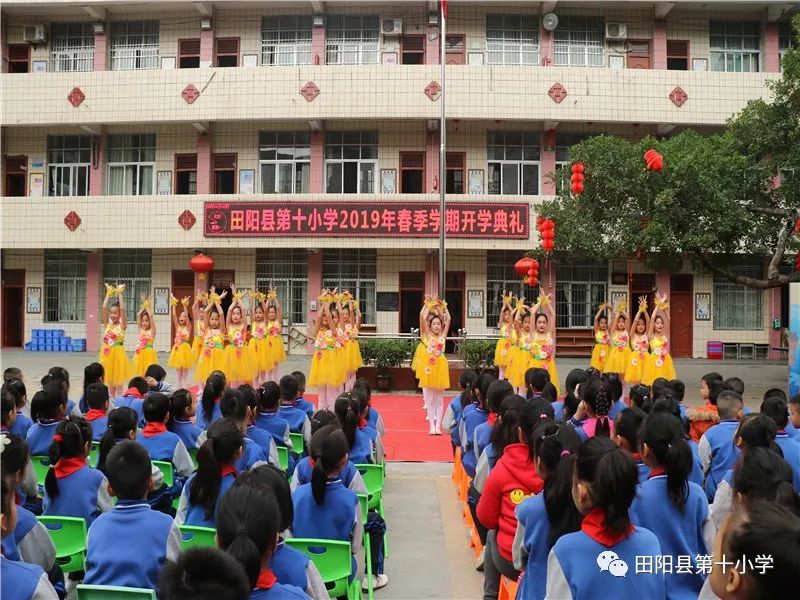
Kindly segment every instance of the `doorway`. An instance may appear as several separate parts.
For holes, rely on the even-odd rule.
[[[187,295],[190,299],[188,310],[191,311],[191,306],[194,300],[194,273],[190,270],[172,270],[172,279],[171,292],[179,301]],[[171,334],[171,340],[174,340],[176,331],[170,314]],[[180,306],[178,313],[180,315]]]
[[[9,156],[5,158],[5,178],[4,195],[11,197],[22,197],[26,196],[27,161],[27,156]]]
[[[693,303],[693,274],[676,274],[671,276],[670,287],[670,329],[669,334],[672,355],[676,357],[693,357],[693,322],[694,318]]]
[[[465,272],[447,272],[445,279],[445,299],[447,303],[451,318],[451,322],[448,337],[454,337],[458,335],[458,330],[463,328],[465,324],[464,319],[465,293]],[[455,351],[455,341],[448,341],[446,345],[446,352],[451,353]]]
[[[25,270],[19,269],[10,269],[2,271],[2,347],[22,347],[24,342],[24,304]]]
[[[221,306],[225,315],[226,315],[232,301],[231,285],[235,282],[235,270],[214,270],[210,279],[210,286],[215,286],[217,294],[221,294],[226,291],[228,292],[225,298],[221,299]],[[224,318],[223,314],[220,318]]]
[[[419,314],[424,301],[424,286],[425,272],[400,272],[399,277],[399,312],[400,316],[399,329],[399,333],[408,333],[413,328],[419,327]]]
[[[633,318],[638,309],[639,300],[639,296],[646,296],[648,307],[647,309],[649,313],[654,305],[654,296],[656,287],[655,282],[655,274],[633,274],[630,283],[630,304],[628,308],[631,318]]]
[[[465,65],[465,35],[446,35],[445,42],[445,65]]]

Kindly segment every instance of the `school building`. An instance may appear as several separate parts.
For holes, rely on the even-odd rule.
[[[301,340],[321,287],[350,288],[361,301],[366,329],[389,335],[416,327],[424,293],[438,290],[438,227],[448,228],[446,293],[457,329],[479,336],[495,334],[502,290],[534,295],[513,271],[514,262],[539,242],[535,222],[538,202],[556,193],[571,145],[596,133],[667,136],[688,128],[714,133],[750,99],[768,96],[766,83],[780,76],[780,56],[791,44],[789,21],[800,2],[740,1],[449,1],[443,57],[440,52],[439,2],[417,0],[378,2],[328,0],[253,2],[234,1],[4,0],[2,7],[2,299],[3,346],[18,346],[30,340],[32,329],[57,328],[98,348],[103,282],[125,282],[130,321],[143,293],[156,297],[157,350],[169,350],[172,328],[166,311],[167,288],[180,297],[208,287],[279,288],[289,338]],[[541,272],[542,290],[556,294],[559,355],[589,355],[593,315],[599,302],[661,290],[671,294],[673,354],[705,358],[708,341],[723,341],[728,357],[776,358],[788,312],[788,290],[755,291],[685,267],[678,273],[648,271],[641,261],[625,257],[597,264],[574,264],[558,257]],[[442,59],[446,64],[446,178],[439,178]],[[213,258],[214,269],[206,277],[188,269],[196,249]],[[743,257],[736,269],[755,276],[767,267],[761,260]],[[442,219],[438,207],[440,186],[446,189],[448,210]],[[133,325],[126,344],[136,344]]]

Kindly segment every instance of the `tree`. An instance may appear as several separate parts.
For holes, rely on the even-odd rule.
[[[800,280],[800,272],[780,268],[789,262],[791,252],[800,251],[800,231],[794,232],[800,219],[800,38],[800,15],[794,21],[796,44],[785,54],[782,78],[771,83],[772,101],[753,100],[729,122],[729,127],[722,133],[707,135],[688,130],[663,140],[649,137],[635,141],[608,135],[594,136],[572,147],[570,159],[585,164],[585,185],[583,194],[574,197],[566,184],[555,199],[543,202],[540,211],[558,224],[557,247],[575,257],[593,260],[637,256],[660,268],[674,269],[685,257],[719,277],[754,288],[765,289]],[[769,258],[766,278],[753,278],[735,274],[730,265],[744,254]],[[664,172],[647,171],[643,154],[652,147],[664,156]],[[781,174],[781,185],[776,185],[776,175]]]

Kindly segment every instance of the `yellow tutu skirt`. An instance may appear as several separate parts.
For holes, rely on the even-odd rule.
[[[650,353],[644,352],[634,352],[632,349],[629,353],[629,358],[623,377],[624,381],[630,385],[638,384],[642,379],[644,372],[644,368]]]
[[[364,365],[362,356],[360,350],[360,346],[357,340],[352,339],[347,341],[344,350],[346,354],[346,372],[351,374],[355,372]]]
[[[449,366],[443,353],[437,357],[429,354],[426,348],[420,357],[420,372],[419,385],[422,388],[429,388],[441,390],[445,390],[450,387]]]
[[[158,359],[157,354],[153,348],[144,347],[145,348],[134,353],[132,362],[133,366],[133,374],[136,376],[144,376],[145,373],[148,367],[153,364],[158,364]]]
[[[226,360],[224,348],[210,348],[204,347],[200,356],[194,376],[195,380],[200,383],[204,383],[208,377],[212,372],[217,370],[225,372],[229,380],[230,377],[226,370]]]
[[[267,337],[259,339],[253,337],[249,340],[248,345],[255,361],[257,372],[262,372],[271,370],[274,365],[269,359],[267,348]]]
[[[133,371],[132,366],[122,345],[116,345],[110,346],[103,344],[100,351],[98,361],[104,368],[104,375],[103,380],[106,385],[110,387],[115,387],[121,385],[127,385],[132,376]]]
[[[194,367],[194,357],[191,346],[188,342],[184,342],[173,346],[168,358],[168,366],[175,369],[188,369]]]
[[[246,383],[252,383],[255,377],[257,370],[256,360],[250,347],[246,345],[239,349],[231,343],[225,349],[225,368],[223,369],[229,381],[239,384]]]
[[[338,350],[316,350],[313,355],[309,372],[308,383],[309,386],[329,386],[336,387],[342,385],[345,379],[344,365]]]
[[[541,368],[547,370],[550,376],[550,381],[555,387],[558,395],[560,395],[560,390],[559,377],[555,361],[552,357],[546,360],[540,360],[531,358],[528,365],[527,369],[536,368]],[[523,387],[524,385],[524,372],[523,374]]]
[[[656,378],[662,378],[671,380],[676,378],[676,373],[671,355],[668,353],[662,357],[657,356],[653,354],[648,354],[645,364],[644,371],[642,376],[641,383],[650,386]]]
[[[590,366],[602,372],[604,371],[610,352],[610,347],[606,344],[595,344],[591,357]]]
[[[516,346],[512,346],[508,365],[506,368],[506,378],[514,388],[525,388],[525,373],[529,367],[531,359],[530,353]]]
[[[411,368],[414,373],[416,378],[420,380],[420,368],[422,360],[422,355],[424,355],[426,351],[425,348],[425,344],[420,342],[417,346],[413,355],[411,363]]]
[[[270,365],[267,370],[271,369],[280,363],[285,361],[287,357],[282,336],[276,335],[270,335],[265,338],[266,342],[267,361]]]
[[[624,375],[628,364],[628,360],[631,348],[625,347],[620,348],[611,346],[608,358],[607,358],[604,370],[605,373],[616,373],[620,375]]]
[[[497,341],[494,357],[494,365],[500,367],[507,367],[510,359],[510,351],[512,347],[512,343],[510,339],[506,338],[502,338]]]
[[[199,361],[200,357],[204,344],[202,336],[195,335],[191,347],[194,360],[195,364]]]

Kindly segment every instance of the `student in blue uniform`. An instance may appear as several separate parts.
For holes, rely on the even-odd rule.
[[[93,362],[86,366],[84,369],[83,392],[78,402],[79,410],[85,414],[90,408],[86,400],[86,391],[89,385],[96,383],[104,383],[104,366],[97,362]]]
[[[628,510],[635,497],[638,485],[638,477],[635,463],[625,451],[618,448],[609,438],[596,436],[589,439],[578,449],[573,473],[572,496],[578,510],[583,516],[580,531],[564,535],[555,543],[548,557],[546,598],[572,598],[576,600],[601,596],[618,600],[666,597],[664,573],[635,573],[636,556],[660,556],[662,552],[657,537],[647,529],[632,525]]]
[[[800,441],[800,394],[797,394],[788,399],[789,417],[789,423],[787,424],[786,431],[790,437]]]
[[[88,386],[84,393],[84,397],[89,408],[84,417],[89,423],[92,429],[92,441],[98,441],[101,439],[107,428],[107,414],[109,407],[109,392],[107,386],[101,383],[93,383]]]
[[[609,437],[614,434],[614,423],[609,417],[609,411],[613,401],[611,387],[607,380],[607,376],[592,378],[580,386],[580,396],[582,400],[575,414],[570,421],[576,428],[576,432],[583,441],[596,436]]]
[[[298,383],[298,395],[295,401],[295,405],[306,413],[309,418],[313,415],[316,409],[314,404],[305,399],[304,396],[306,388],[306,377],[304,373],[300,371],[296,371],[291,373]]]
[[[277,579],[278,583],[291,585],[301,589],[313,600],[329,600],[328,592],[316,566],[305,554],[294,548],[285,544],[282,533],[291,529],[293,518],[293,507],[290,487],[285,474],[277,467],[270,465],[263,465],[240,475],[234,484],[234,488],[242,486],[263,486],[269,489],[277,503],[279,516],[277,545],[268,565]]]
[[[144,419],[143,406],[145,396],[148,390],[148,386],[146,380],[142,377],[136,376],[129,381],[128,388],[121,397],[117,398],[114,403],[114,407],[128,407],[135,411],[138,417],[139,423],[143,423]]]
[[[188,450],[195,449],[198,447],[198,438],[203,431],[191,421],[191,417],[195,415],[194,400],[190,391],[180,388],[175,391],[171,397],[170,410],[170,419],[167,424],[168,430],[178,435]]]
[[[353,399],[357,401],[359,412],[359,429],[368,435],[373,447],[374,462],[381,465],[384,461],[385,453],[382,437],[378,430],[369,424],[367,417],[370,410],[369,401],[367,395],[362,388],[358,388],[354,387],[350,392]]]
[[[293,451],[290,435],[290,430],[288,421],[279,414],[280,394],[280,390],[277,383],[273,382],[266,382],[257,390],[259,408],[259,412],[255,420],[255,426],[265,431],[271,435],[276,445],[284,447]]]
[[[42,567],[29,563],[11,560],[3,554],[0,558],[0,597],[16,600],[57,600],[58,596]],[[17,525],[17,513],[16,506],[13,500],[13,491],[7,481],[0,481],[0,538],[4,539],[12,535]]]
[[[639,408],[632,407],[622,410],[617,416],[615,422],[615,431],[613,439],[617,446],[629,452],[636,462],[637,466],[639,485],[647,480],[650,470],[643,460],[639,452],[639,445],[638,436],[639,430],[647,414]]]
[[[475,371],[471,369],[465,369],[462,373],[459,380],[459,385],[462,392],[450,401],[444,415],[442,423],[444,429],[450,433],[452,449],[455,456],[455,449],[460,446],[459,426],[465,406],[472,404],[475,400],[474,390],[477,383],[478,377]]]
[[[238,390],[241,394],[247,406],[248,412],[247,426],[245,436],[260,446],[266,456],[271,464],[278,464],[278,453],[277,446],[271,435],[263,429],[256,427],[255,420],[258,414],[258,395],[255,389],[247,384],[239,386]]]
[[[610,373],[606,375],[606,380],[609,390],[610,396],[613,402],[608,412],[608,416],[613,422],[620,412],[630,406],[623,400],[623,384],[618,374],[614,373]]]
[[[28,429],[33,425],[33,421],[22,411],[27,404],[27,391],[25,385],[21,380],[16,379],[12,379],[3,385],[2,389],[4,393],[9,393],[14,400],[15,410],[15,418],[13,424],[9,426],[10,433],[25,438],[27,434]]]
[[[224,392],[219,404],[222,416],[232,420],[236,423],[243,435],[242,455],[235,463],[236,470],[241,473],[261,464],[271,463],[278,464],[278,456],[277,449],[274,445],[270,447],[269,454],[257,443],[247,435],[248,426],[251,417],[250,410],[241,392],[237,389],[229,389]],[[199,438],[204,441],[205,433]]]
[[[468,493],[471,499],[474,495],[476,505],[489,474],[496,464],[508,445],[519,442],[519,413],[522,407],[527,401],[520,396],[512,394],[502,400],[497,417],[497,422],[492,435],[491,443],[487,445],[477,463],[475,476],[469,488]],[[479,532],[484,528],[476,521]]]
[[[546,420],[537,425],[534,434],[533,454],[537,473],[544,479],[544,489],[541,493],[523,500],[516,509],[517,527],[512,549],[514,567],[521,572],[521,580],[517,600],[542,600],[545,595],[548,553],[560,536],[580,530],[581,518],[571,497],[574,456],[580,442],[573,428],[567,424]]]
[[[56,366],[50,368],[47,374],[42,378],[41,383],[42,387],[54,382],[60,385],[64,395],[67,400],[66,415],[77,417],[81,417],[82,413],[79,408],[78,403],[68,399],[70,390],[70,383],[68,371],[62,367]]]
[[[203,430],[207,430],[214,421],[221,418],[221,413],[219,405],[222,395],[226,388],[227,384],[224,374],[218,371],[214,371],[207,377],[197,409],[197,413],[195,421],[196,426]]]
[[[760,409],[761,414],[768,416],[775,422],[777,429],[775,440],[776,444],[781,448],[784,459],[792,466],[793,474],[793,484],[796,489],[800,490],[800,441],[792,437],[787,433],[786,429],[789,423],[788,413],[788,404],[783,398],[776,396],[769,396],[762,403]]]
[[[363,377],[356,379],[352,389],[357,389],[366,394],[368,407],[368,412],[365,417],[368,425],[374,429],[382,436],[385,434],[385,427],[384,422],[380,414],[371,404],[372,387],[367,379]]]
[[[674,565],[678,565],[678,556],[691,556],[692,568],[689,573],[666,573],[667,599],[672,600],[695,600],[703,585],[704,577],[698,569],[695,557],[709,554],[713,546],[715,528],[709,517],[709,509],[704,490],[698,484],[687,481],[692,468],[693,457],[683,434],[683,426],[679,418],[663,412],[650,413],[644,422],[640,432],[639,446],[641,455],[650,470],[647,480],[641,484],[630,510],[631,520],[657,535],[663,556],[672,556]]]
[[[46,476],[44,486],[45,494],[43,506],[43,514],[84,518],[89,526],[98,515],[111,509],[113,503],[108,491],[108,482],[103,472],[91,467],[87,463],[87,457],[91,442],[91,428],[84,418],[69,417],[57,425],[48,454],[51,464]]]
[[[716,490],[726,471],[734,465],[739,455],[739,450],[734,443],[734,436],[739,425],[743,404],[741,397],[735,392],[731,390],[724,390],[717,397],[716,407],[719,417],[719,422],[708,429],[702,436],[698,444],[698,449],[705,478],[705,489],[709,502],[713,501]]]
[[[195,547],[182,552],[175,561],[167,561],[162,571],[159,581],[159,599],[164,600],[241,600],[248,597],[251,590],[247,576],[241,564],[229,554],[216,548],[206,547]]]
[[[184,524],[213,528],[215,524],[214,516],[219,499],[233,485],[237,472],[234,464],[242,454],[243,436],[239,427],[232,419],[223,418],[214,422],[208,430],[206,440],[199,449],[197,455],[198,467],[196,472],[189,477],[182,491],[175,520],[178,525]]]
[[[251,586],[250,600],[305,600],[309,598],[303,590],[295,586],[279,583],[269,566],[278,539],[280,516],[276,500],[268,487],[256,485],[242,485],[231,488],[220,500],[217,515],[217,545],[236,559],[244,568]]]
[[[648,403],[650,412],[665,412],[674,416],[682,421],[679,402],[670,394],[666,393]],[[693,482],[703,487],[704,483],[704,475],[701,461],[698,446],[686,433],[684,437],[689,445],[693,458],[693,463],[691,472],[688,479]]]
[[[534,367],[526,370],[524,377],[526,385],[526,397],[528,400],[539,397],[544,397],[544,391],[548,383],[550,383],[550,373],[545,369]]]
[[[147,501],[147,496],[151,483],[151,464],[147,450],[134,441],[124,440],[114,446],[106,459],[110,493],[117,497],[117,503],[111,511],[99,516],[92,524],[88,531],[87,539],[85,584],[155,589],[160,571],[166,560],[174,560],[180,553],[181,534],[173,519],[164,513],[152,510]]]
[[[475,429],[488,420],[488,410],[485,403],[485,399],[489,386],[495,381],[490,375],[484,374],[479,377],[475,395],[476,403],[463,408],[461,422],[459,426],[459,437],[461,441],[461,456],[462,464],[466,472],[470,477],[474,477],[477,461],[473,450]]]
[[[498,380],[491,383],[487,390],[486,399],[486,408],[488,412],[487,421],[478,425],[475,429],[473,435],[473,451],[476,467],[481,455],[485,449],[491,442],[501,404],[507,397],[513,395],[513,386],[508,382],[504,380]],[[545,373],[545,369],[538,369]]]
[[[148,394],[153,393],[161,393],[171,398],[175,391],[177,390],[176,386],[165,381],[166,375],[165,369],[160,364],[150,364],[146,370],[144,376],[148,384]]]
[[[47,456],[57,426],[66,414],[67,400],[60,384],[53,382],[45,385],[43,389],[34,394],[31,404],[31,417],[34,423],[28,430],[26,437],[32,456]]]
[[[333,413],[324,409],[317,412],[312,419],[312,425],[315,429],[309,448],[309,456],[303,458],[298,462],[291,480],[290,487],[292,492],[301,485],[310,483],[314,467],[322,451],[323,442],[332,432],[340,430],[338,421]],[[339,473],[344,486],[358,494],[366,494],[367,490],[361,474],[352,461],[348,460]]]
[[[340,427],[346,438],[349,445],[349,458],[355,465],[374,463],[372,443],[367,433],[359,428],[359,408],[358,401],[354,399],[350,393],[345,393],[337,398],[334,405],[334,412],[339,422]]]
[[[304,410],[295,406],[294,403],[297,396],[299,387],[296,379],[290,375],[284,375],[279,382],[280,397],[279,416],[286,420],[292,433],[302,433],[306,446],[310,443],[311,429],[309,418]],[[294,452],[300,455],[303,453],[303,448],[293,448]]]

